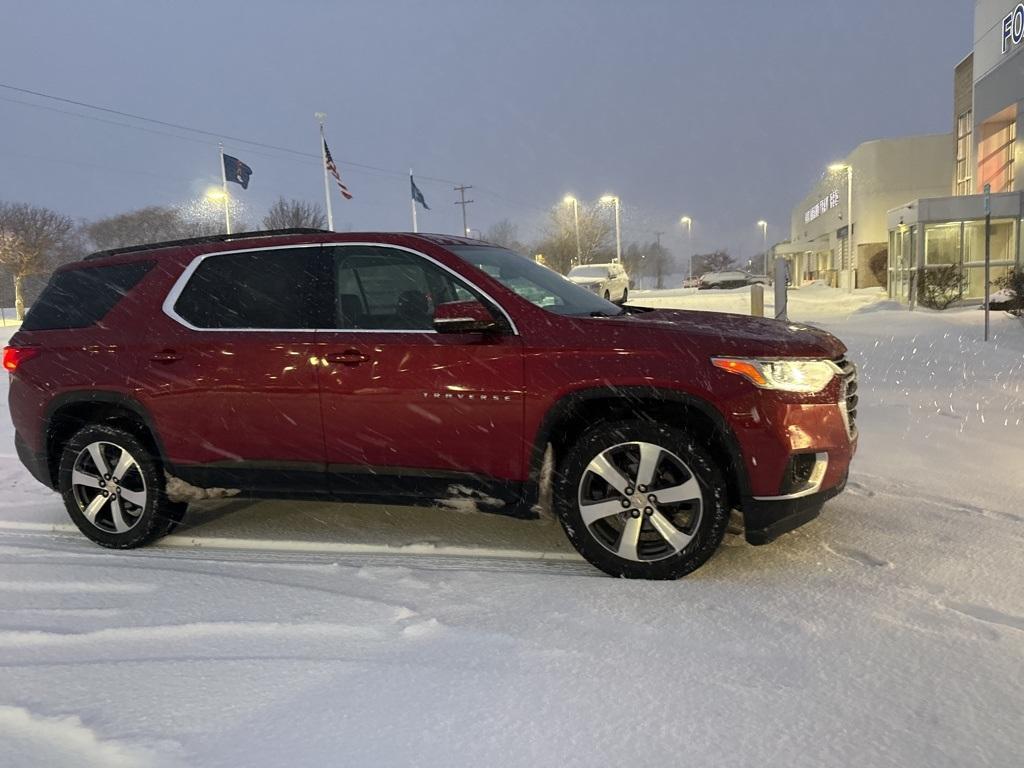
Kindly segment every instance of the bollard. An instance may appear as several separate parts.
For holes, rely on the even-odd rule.
[[[788,320],[787,309],[788,298],[787,287],[789,276],[789,265],[788,261],[780,259],[775,262],[774,286],[775,318],[782,320]]]
[[[764,317],[764,286],[759,283],[751,285],[751,316]]]

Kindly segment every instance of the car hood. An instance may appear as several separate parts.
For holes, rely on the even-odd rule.
[[[607,278],[589,277],[569,277],[568,279],[575,284],[583,286],[590,286],[602,283]]]
[[[845,345],[833,335],[823,330],[795,322],[725,313],[681,310],[651,310],[637,312],[606,320],[624,329],[629,327],[680,333],[680,347],[684,338],[690,342],[685,345],[691,348],[698,346],[708,354],[753,357],[807,357],[833,359],[842,356],[846,350]]]

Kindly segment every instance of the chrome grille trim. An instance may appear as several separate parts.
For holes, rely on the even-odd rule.
[[[850,439],[857,437],[857,427],[856,423],[859,400],[858,387],[858,373],[856,365],[845,357],[840,357],[833,361],[841,371],[840,376],[841,380],[840,409]]]

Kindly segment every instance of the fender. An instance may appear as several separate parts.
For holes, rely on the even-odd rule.
[[[749,480],[738,441],[723,415],[710,403],[702,398],[674,390],[655,387],[634,386],[620,387],[609,386],[577,390],[564,395],[550,407],[543,418],[532,443],[529,463],[528,494],[536,495],[539,489],[539,480],[545,452],[554,426],[581,404],[590,400],[608,398],[631,400],[650,399],[680,404],[696,409],[709,418],[723,438],[727,449],[732,459],[734,475],[741,498],[745,499],[751,496]]]
[[[50,436],[53,418],[60,409],[68,405],[84,403],[114,405],[130,411],[140,419],[152,437],[157,449],[160,460],[166,465],[164,447],[151,417],[145,407],[130,395],[114,390],[73,390],[61,394],[53,398],[46,408],[44,419],[44,436]]]

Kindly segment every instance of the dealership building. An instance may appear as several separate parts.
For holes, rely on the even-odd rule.
[[[993,280],[1022,263],[1021,228],[1024,206],[1024,148],[1019,144],[1017,125],[1024,113],[1024,3],[1007,0],[976,0],[973,51],[953,69],[952,134],[884,140],[862,144],[820,182],[793,211],[790,240],[774,247],[775,257],[789,260],[792,274],[803,279],[822,279],[839,286],[846,285],[851,266],[855,286],[886,285],[893,299],[912,300],[922,271],[958,264],[967,276],[965,299],[984,295],[986,188],[992,220],[989,242]],[[846,200],[847,184],[852,178],[852,196]],[[851,199],[853,204],[851,227],[848,220]]]

